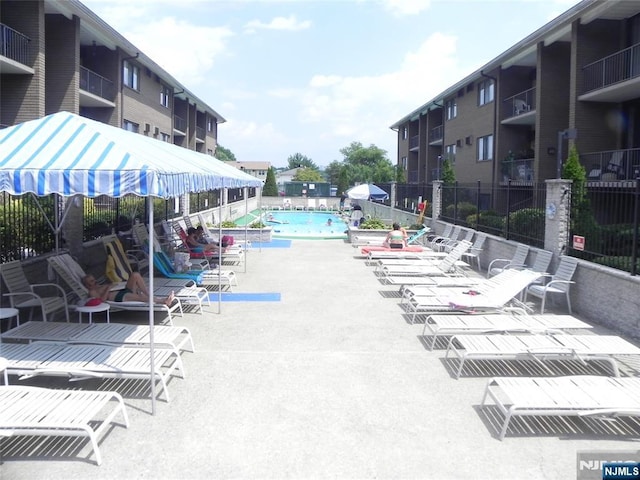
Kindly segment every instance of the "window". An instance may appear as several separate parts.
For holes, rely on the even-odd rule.
[[[207,121],[207,131],[209,132],[213,132],[214,127],[214,123],[212,118],[208,118]]]
[[[446,111],[446,119],[449,120],[454,119],[457,115],[457,103],[456,99],[452,99],[452,100],[447,101],[445,105]]]
[[[139,67],[125,60],[124,62],[123,77],[123,81],[124,85],[136,90],[139,90]]]
[[[406,140],[408,137],[408,129],[407,127],[403,127],[402,132],[402,140]]]
[[[493,159],[493,135],[486,135],[488,136],[478,137],[477,140],[477,161],[488,161]]]
[[[170,101],[171,91],[168,87],[164,86],[161,86],[160,99],[160,104],[165,107],[168,108],[170,107]]]
[[[161,138],[160,139],[164,142],[170,143],[171,142],[171,138],[169,134],[163,133],[160,134]]]
[[[494,93],[495,89],[493,80],[487,80],[478,84],[478,105],[481,106],[494,101]]]
[[[138,133],[139,131],[139,124],[127,120],[123,120],[123,129],[124,129],[131,132]]]
[[[404,155],[401,159],[401,165],[402,169],[406,170],[407,168],[407,157],[405,156]]]
[[[453,164],[455,163],[456,149],[456,144],[453,144],[445,146],[444,154],[445,152],[444,158],[449,160],[450,163]]]

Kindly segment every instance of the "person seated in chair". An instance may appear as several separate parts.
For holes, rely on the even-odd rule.
[[[393,230],[388,233],[382,245],[392,249],[404,249],[407,245],[406,241],[407,237],[406,230],[398,223],[394,223],[392,226]]]
[[[190,250],[195,253],[202,253],[217,252],[221,248],[215,243],[208,243],[204,237],[204,233],[202,229],[202,235],[200,235],[197,229],[193,227],[189,227],[187,231],[187,245]],[[221,251],[225,251],[224,247]]]
[[[98,284],[94,276],[89,274],[82,278],[82,283],[87,288],[89,297],[99,299],[103,301],[125,302],[132,301],[143,302],[148,303],[150,295],[146,284],[141,275],[137,272],[131,272],[125,288],[120,290],[111,291],[112,283]],[[164,304],[169,306],[174,302],[175,298],[173,290],[166,298],[154,297],[153,302],[159,304]]]

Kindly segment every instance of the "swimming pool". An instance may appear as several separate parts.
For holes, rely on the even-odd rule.
[[[278,238],[307,239],[344,239],[348,236],[345,233],[347,225],[337,212],[303,211],[268,211],[263,214],[263,220],[265,224],[272,227],[273,237]]]

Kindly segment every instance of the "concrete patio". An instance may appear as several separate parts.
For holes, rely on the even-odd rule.
[[[455,381],[450,362],[444,361],[444,349],[427,350],[419,338],[423,326],[409,324],[395,298],[389,298],[393,287],[382,285],[362,259],[353,258],[357,250],[342,241],[293,241],[290,248],[249,251],[246,273],[238,272],[239,292],[280,292],[281,302],[223,303],[221,314],[215,306],[204,316],[189,314],[174,323],[191,328],[197,353],[183,353],[187,379],[174,378],[169,384],[171,403],[159,399],[156,414],[151,416],[147,385],[125,382],[28,380],[29,384],[69,388],[118,389],[125,397],[131,424],[129,429],[114,427],[101,442],[103,465],[96,466],[86,442],[45,441],[33,457],[8,449],[17,442],[4,442],[0,478],[13,480],[56,478],[79,479],[200,479],[223,478],[264,479],[386,478],[491,479],[576,479],[577,451],[589,450],[634,451],[640,428],[616,436],[581,423],[570,427],[563,422],[549,421],[546,433],[533,423],[529,432],[519,424],[500,442],[496,435],[501,419],[478,408],[489,377],[506,373],[504,364],[481,366]],[[144,323],[145,315],[114,313],[111,321],[127,319]]]

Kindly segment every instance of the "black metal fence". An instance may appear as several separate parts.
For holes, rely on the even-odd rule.
[[[473,184],[455,184],[450,186],[442,185],[442,210],[441,219],[451,223],[472,228],[509,239],[540,247],[544,245],[544,227],[546,192],[546,184],[509,182],[505,185],[482,184],[478,182]],[[397,184],[396,208],[417,214],[420,198],[428,201],[426,216],[432,216],[431,198],[433,186],[429,184]],[[391,186],[379,185],[385,190]]]
[[[568,253],[574,256],[629,272],[633,275],[637,274],[639,266],[638,262],[640,202],[640,178],[634,181],[618,182],[608,182],[600,186],[587,187],[584,195],[574,192],[571,199],[572,205],[572,220]]]

